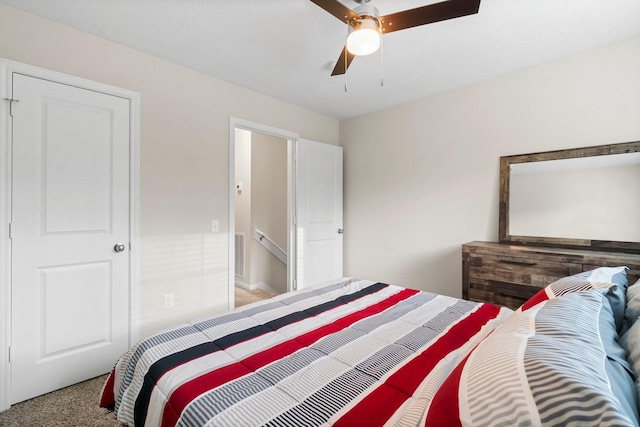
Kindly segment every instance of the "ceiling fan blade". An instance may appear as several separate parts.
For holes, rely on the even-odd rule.
[[[395,13],[381,17],[383,33],[388,33],[404,29],[474,14],[478,12],[481,0],[449,0]]]
[[[347,22],[351,20],[359,17],[360,16],[337,0],[311,0],[311,1],[343,22]]]
[[[341,54],[332,72],[331,76],[334,76],[344,74],[356,55],[353,54],[347,51],[346,46],[343,49]],[[345,60],[345,55],[346,57],[346,63]]]

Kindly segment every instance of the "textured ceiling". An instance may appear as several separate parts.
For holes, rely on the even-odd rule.
[[[79,29],[222,79],[339,119],[349,118],[583,51],[640,35],[640,0],[482,0],[479,14],[391,33],[383,38],[383,62],[380,53],[356,58],[345,76],[330,77],[332,62],[337,59],[346,38],[346,25],[308,0],[0,0],[0,2]],[[373,0],[370,4],[377,7],[382,15],[437,2],[428,0]],[[340,0],[351,9],[358,5],[351,0]]]

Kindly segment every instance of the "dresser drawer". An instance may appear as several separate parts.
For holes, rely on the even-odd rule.
[[[470,283],[468,293],[468,299],[472,301],[481,302],[488,302],[492,304],[508,307],[515,310],[541,289],[541,288],[524,285],[503,284],[493,285],[489,285]]]
[[[472,255],[469,259],[469,283],[482,284],[489,286],[498,286],[502,284],[509,284],[524,285],[528,287],[541,288],[558,279],[581,272],[583,268],[581,264],[558,262],[541,259],[516,257],[512,256]]]

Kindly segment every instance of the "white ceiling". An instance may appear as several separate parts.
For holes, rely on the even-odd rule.
[[[4,3],[208,74],[338,119],[349,118],[583,51],[640,35],[640,0],[482,0],[479,14],[391,33],[384,38],[384,67],[379,53],[355,59],[345,76],[330,77],[330,72],[345,42],[347,26],[309,0],[0,0]],[[431,0],[371,0],[382,15],[438,2]],[[352,0],[340,0],[351,9],[358,5]],[[384,74],[384,87],[379,83]]]

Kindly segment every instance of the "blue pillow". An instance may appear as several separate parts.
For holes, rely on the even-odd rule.
[[[613,311],[609,302],[609,298],[605,298],[602,303],[599,319],[599,329],[601,342],[606,353],[605,368],[610,381],[612,392],[619,399],[624,410],[630,418],[638,420],[638,402],[637,377],[635,371],[627,360],[627,351],[618,342],[618,335],[616,331],[613,316]]]

